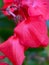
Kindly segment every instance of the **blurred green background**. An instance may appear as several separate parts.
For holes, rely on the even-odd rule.
[[[25,52],[26,58],[23,64],[24,65],[49,65],[49,46],[45,48],[39,48],[33,49],[35,48],[31,49],[32,48],[29,49]],[[13,30],[15,26],[14,22],[12,21],[14,20],[8,20],[8,18],[3,15],[1,11],[0,12],[0,42],[2,42],[6,40],[7,40],[7,38],[11,36],[13,34]],[[10,65],[12,65],[11,60],[10,62],[8,58],[5,58],[4,61],[8,63]],[[2,6],[3,5],[2,0],[0,0],[0,9]],[[46,23],[49,30],[49,21],[46,22],[48,23]],[[0,54],[2,55],[1,51]],[[48,34],[49,36],[49,33]]]

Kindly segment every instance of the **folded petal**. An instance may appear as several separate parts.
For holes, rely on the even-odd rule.
[[[40,46],[44,47],[48,45],[48,41],[47,28],[46,23],[44,22],[45,21],[37,17],[32,17],[30,18],[29,18],[26,20],[20,23],[14,30],[14,33],[17,34],[15,35],[19,37],[21,44],[24,44],[22,45],[27,46],[33,48],[42,47]]]
[[[4,53],[13,64],[14,65],[22,65],[23,62],[25,57],[24,54],[24,47],[19,43],[19,39],[15,38],[13,36],[11,37],[6,41],[0,45],[0,51]]]

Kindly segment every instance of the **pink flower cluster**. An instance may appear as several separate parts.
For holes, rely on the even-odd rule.
[[[3,9],[4,9],[3,14],[7,16],[12,18],[18,16],[18,15],[23,18],[22,19],[20,22],[19,17],[18,18],[18,22],[19,22],[15,28],[14,29],[14,34],[9,38],[7,39],[9,40],[7,40],[0,45],[0,51],[4,53],[6,57],[8,57],[11,61],[13,64],[14,65],[22,65],[22,64],[24,61],[25,57],[24,53],[28,48],[32,48],[45,47],[48,45],[48,35],[47,34],[48,32],[46,24],[46,20],[48,20],[49,18],[49,10],[48,12],[49,8],[49,5],[48,7],[49,3],[49,0],[3,0],[4,4]],[[1,65],[5,65],[7,64],[1,63]]]

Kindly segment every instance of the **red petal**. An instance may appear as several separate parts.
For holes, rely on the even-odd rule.
[[[34,48],[38,47],[43,46],[43,47],[48,45],[48,39],[47,30],[46,23],[44,22],[45,21],[37,17],[32,17],[34,18],[31,18],[26,21],[24,21],[17,26],[14,30],[15,33],[19,38],[21,42],[21,44],[24,44],[22,45],[27,46],[33,48],[34,46]]]
[[[14,1],[15,0],[3,0],[4,3],[10,3]]]
[[[28,10],[29,15],[31,16],[35,16],[39,15],[43,16],[43,18],[47,19],[48,11],[48,3],[44,1],[39,0],[35,0],[33,4],[31,4]]]
[[[0,59],[4,59],[6,57],[4,56],[0,56]]]
[[[20,44],[18,39],[16,37],[16,39],[12,37],[10,37],[7,41],[0,45],[0,51],[4,53],[8,58],[9,59],[10,59],[13,64],[16,65],[22,65],[23,62],[25,57],[24,54],[24,47]]]
[[[1,65],[10,65],[8,64],[3,62],[1,63],[0,64]]]

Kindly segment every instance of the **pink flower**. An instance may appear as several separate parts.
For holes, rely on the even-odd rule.
[[[0,45],[0,51],[4,53],[6,56],[7,58],[8,56],[8,58],[13,64],[14,65],[22,65],[23,62],[25,57],[24,54],[24,46],[21,45],[18,38],[16,38],[13,36],[11,37],[6,41]]]

